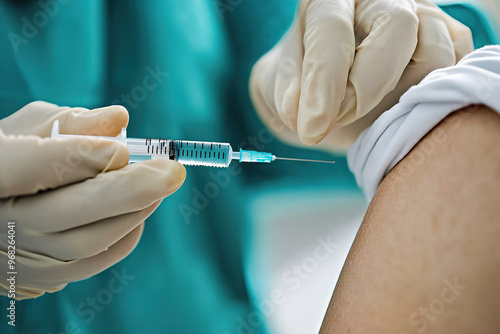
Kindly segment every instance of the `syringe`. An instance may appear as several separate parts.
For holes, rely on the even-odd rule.
[[[308,162],[331,163],[336,163],[333,161],[328,161],[277,157],[271,153],[246,150],[233,151],[231,145],[227,143],[193,141],[181,140],[159,139],[143,138],[145,139],[127,138],[126,133],[126,129],[122,128],[120,135],[116,137],[75,135],[59,134],[59,122],[57,119],[52,126],[51,138],[64,137],[85,137],[109,139],[119,141],[126,145],[129,151],[129,163],[144,161],[150,159],[167,158],[171,160],[175,160],[185,165],[194,166],[217,167],[228,167],[232,160],[237,160],[240,162],[249,162],[268,163],[278,160],[303,161]]]

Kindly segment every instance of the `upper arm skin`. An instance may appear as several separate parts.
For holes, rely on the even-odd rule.
[[[500,329],[500,116],[485,106],[473,106],[451,115],[428,133],[382,182],[366,214],[338,281],[321,329],[321,333],[392,333],[396,334],[417,333],[498,333]]]

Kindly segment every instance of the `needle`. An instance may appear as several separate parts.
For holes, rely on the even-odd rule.
[[[279,157],[273,156],[274,159],[272,160],[280,160],[297,161],[310,162],[325,163],[329,163],[333,164],[336,162],[334,161],[314,160],[307,159],[289,158]]]

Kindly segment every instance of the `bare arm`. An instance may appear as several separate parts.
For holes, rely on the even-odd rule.
[[[437,126],[393,169],[380,186],[369,208],[343,269],[322,325],[321,333],[496,333],[500,327],[500,115],[485,107],[471,107],[466,110],[454,113]]]

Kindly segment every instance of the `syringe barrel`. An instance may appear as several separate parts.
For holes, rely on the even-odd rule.
[[[125,143],[129,151],[129,161],[130,163],[143,161],[151,159],[166,158],[173,160],[176,158],[171,153],[172,140],[162,139],[155,139],[147,138],[145,139],[127,138]]]
[[[215,167],[228,167],[232,159],[232,149],[229,143],[225,143],[203,142],[195,141],[173,140],[173,149],[176,160],[184,165]]]
[[[148,138],[144,139],[126,138],[126,128],[123,128],[120,135],[116,137],[98,137],[108,140],[114,140],[119,141],[125,144],[129,151],[129,163],[144,161],[151,159],[167,158],[172,160],[176,160],[185,165],[215,167],[228,167],[233,157],[233,151],[229,143],[222,143],[178,140],[162,139],[154,139]],[[60,137],[70,137],[74,135],[59,134],[59,121],[56,120],[53,125],[51,137],[55,138]],[[90,136],[77,136],[83,138]]]
[[[173,140],[163,139],[141,139],[127,138],[126,144],[130,153],[130,162],[136,162],[150,159],[165,158],[178,161],[184,165],[214,167],[228,167],[232,159],[232,147],[227,143],[202,142],[198,141]]]

